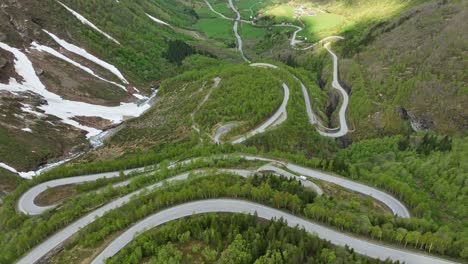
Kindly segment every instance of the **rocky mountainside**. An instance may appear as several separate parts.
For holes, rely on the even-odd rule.
[[[350,35],[356,32],[349,32],[350,39],[343,48],[342,55],[348,57],[340,67],[342,80],[352,88],[352,93],[349,114],[358,129],[353,138],[372,137],[377,135],[405,133],[412,131],[432,130],[441,133],[456,135],[465,134],[468,128],[468,113],[464,104],[468,101],[467,51],[468,43],[468,24],[464,22],[468,14],[468,3],[464,1],[432,1],[413,7],[395,18],[378,24],[367,32],[362,34],[362,38]]]
[[[11,171],[32,171],[43,164],[84,151],[90,147],[88,140],[99,145],[99,134],[129,118],[138,116],[148,109],[159,80],[176,67],[166,61],[165,54],[169,40],[191,38],[174,31],[164,19],[176,26],[190,23],[194,18],[189,8],[178,3],[170,6],[164,1],[145,1],[121,3],[117,1],[102,1],[97,3],[86,1],[51,1],[7,0],[1,2],[0,25],[0,164]],[[22,174],[27,177],[35,173],[30,172]]]
[[[31,177],[37,169],[44,165],[85,151],[101,143],[105,131],[130,118],[139,116],[149,109],[153,102],[152,97],[162,81],[193,68],[182,63],[184,56],[207,50],[216,54],[237,53],[232,36],[231,20],[217,17],[206,5],[204,1],[174,1],[170,3],[164,0],[114,1],[61,1],[5,0],[1,2],[0,27],[0,166],[12,172],[19,171],[26,177]],[[341,82],[351,95],[347,114],[352,132],[339,142],[346,144],[369,138],[428,130],[451,135],[465,135],[468,117],[463,104],[467,99],[466,53],[468,28],[463,21],[467,14],[467,3],[459,1],[383,1],[373,5],[371,1],[337,1],[321,0],[314,3],[322,6],[319,13],[332,18],[353,21],[336,31],[346,39],[333,44],[340,59],[339,69]],[[278,59],[293,66],[307,68],[302,77],[310,78],[309,91],[316,101],[313,107],[330,127],[335,127],[341,96],[332,89],[331,61],[327,52],[313,49],[305,51],[291,49],[289,44],[295,28],[267,29],[266,24],[279,22],[266,17],[258,22],[266,25],[256,28],[249,24],[242,25],[240,33],[246,41],[246,54]],[[129,133],[125,130],[114,138],[111,145],[118,148],[116,156],[126,151],[126,146],[151,148],[163,138],[174,138],[173,130],[165,128],[171,117],[160,117],[156,107],[145,118],[135,120],[161,120],[162,123],[152,123],[148,126],[168,133],[154,137],[155,130],[148,131],[152,138],[139,139],[145,135],[141,129]],[[232,16],[232,11],[226,1],[212,0],[213,6],[226,16]],[[246,1],[240,1],[242,16],[253,12],[264,13],[260,4],[254,8]],[[301,143],[307,137],[316,146],[329,143],[301,133],[297,138]],[[269,148],[268,140],[260,136],[256,143]],[[184,101],[183,97],[179,91],[172,100]],[[306,152],[312,155],[317,154],[316,147],[311,147]],[[182,134],[188,138],[192,131],[186,128]],[[183,51],[183,56],[169,54]],[[184,118],[173,118],[179,122],[185,122]],[[291,3],[276,3],[285,6]],[[321,27],[329,26],[327,21]]]

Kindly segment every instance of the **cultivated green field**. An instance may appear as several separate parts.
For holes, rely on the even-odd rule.
[[[232,26],[231,22],[225,19],[219,18],[201,18],[197,23],[193,25],[193,28],[201,32],[210,38],[221,40],[233,41],[234,37],[232,31]]]
[[[317,9],[313,9],[317,14],[313,16],[305,15],[295,19],[294,13],[295,11],[295,6],[290,4],[283,4],[277,5],[264,9],[264,14],[267,16],[272,16],[277,23],[284,22],[294,23],[303,26],[304,30],[298,33],[298,37],[307,38],[307,40],[312,42],[328,36],[337,34],[347,25],[347,21],[345,17],[341,15],[330,13],[324,13]]]
[[[259,10],[261,10],[267,6],[275,2],[274,0],[241,0],[236,3],[236,5],[238,9],[241,14],[242,18],[247,19],[248,19],[252,16],[255,16]]]

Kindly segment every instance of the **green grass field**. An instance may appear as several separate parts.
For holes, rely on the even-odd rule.
[[[343,26],[347,24],[344,17],[339,15],[333,14],[321,14],[317,16],[309,16],[301,18],[305,25],[305,29],[299,33],[299,36],[307,37],[310,40],[316,40],[321,39],[328,36],[336,34],[341,31]]]
[[[235,39],[232,32],[232,25],[230,21],[220,18],[201,18],[197,23],[193,25],[193,28],[201,32],[210,38],[222,40],[226,40],[230,41]]]
[[[239,0],[236,4],[237,7],[243,19],[249,19],[250,17],[255,15],[258,11],[262,9],[269,4],[273,3],[275,1],[271,0]]]
[[[228,4],[228,0],[208,0],[214,9],[220,13],[221,13],[228,17],[234,17],[235,15],[233,11],[229,6]],[[202,3],[206,8],[208,10],[211,12],[211,9],[210,11],[203,0]]]
[[[338,34],[346,24],[346,18],[340,15],[328,13],[319,12],[316,8],[317,14],[316,16],[301,16],[300,19],[304,25],[304,30],[297,35],[300,37],[307,38],[308,41],[316,41],[322,38],[332,35]],[[294,6],[289,4],[280,4],[267,9],[265,9],[265,15],[272,16],[274,17],[276,22],[288,22],[292,23],[294,22],[298,23],[298,19],[294,17]]]
[[[241,29],[241,34],[243,38],[248,39],[263,39],[267,32],[267,29],[265,28],[256,27],[249,24],[243,23]]]

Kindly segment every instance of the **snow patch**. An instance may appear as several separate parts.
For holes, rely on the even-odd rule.
[[[13,173],[18,174],[23,178],[31,179],[32,177],[36,175],[35,172],[19,172],[14,168],[4,163],[0,163],[0,167],[1,167]]]
[[[24,128],[20,130],[27,132],[32,133],[32,130],[29,128]]]
[[[0,163],[0,167],[5,169],[11,172],[16,173],[17,173],[16,169],[12,168],[14,167],[9,166],[4,163]]]
[[[23,172],[19,172],[14,168],[4,163],[0,163],[0,167],[1,167],[13,173],[17,174],[21,177],[27,179],[32,179],[32,177],[37,176],[46,171],[63,164],[82,155],[84,153],[78,153],[68,158],[49,164],[46,165],[36,171]]]
[[[148,98],[142,95],[138,94],[137,95],[136,93],[132,95],[138,99],[143,100]]]
[[[79,20],[84,24],[89,26],[103,35],[117,44],[121,45],[120,44],[118,41],[111,36],[100,29],[84,17],[77,12],[67,6],[61,2],[60,1],[56,1],[60,4],[76,17]]]
[[[73,65],[79,68],[92,75],[101,80],[114,85],[126,91],[127,91],[126,87],[122,85],[112,81],[110,81],[94,73],[94,71],[87,67],[77,62],[76,62],[57,51],[47,46],[41,45],[35,42],[32,43],[32,48],[41,52],[45,52],[50,54]]]
[[[34,110],[33,109],[31,105],[23,104],[22,103],[23,107],[21,107],[21,109],[23,112],[28,113],[35,115],[39,117],[45,117],[45,115],[41,113]]]
[[[97,64],[113,73],[116,76],[124,83],[127,84],[129,83],[125,78],[123,75],[115,66],[108,63],[100,59],[89,53],[84,49],[70,43],[62,39],[61,39],[52,33],[48,32],[48,31],[43,29],[43,31],[49,35],[51,37],[61,46],[67,50],[78,55],[87,59]]]
[[[162,24],[167,26],[171,26],[169,24],[165,22],[150,15],[146,13],[145,13],[148,17],[157,23]]]

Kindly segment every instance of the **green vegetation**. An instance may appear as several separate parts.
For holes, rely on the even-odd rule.
[[[246,65],[238,65],[219,72],[220,83],[218,88],[214,88],[208,100],[195,115],[195,120],[203,128],[209,131],[217,124],[222,124],[234,121],[243,123],[246,125],[236,128],[237,132],[244,132],[256,126],[272,114],[280,106],[284,96],[281,80],[275,76],[275,73],[269,69],[260,68],[256,68]]]
[[[2,168],[0,168],[0,185],[1,189],[0,194],[0,208],[3,204],[3,196],[14,191],[19,184],[24,180],[13,173]]]
[[[30,217],[16,212],[16,200],[10,196],[6,197],[5,202],[0,215],[0,241],[10,241],[3,244],[0,248],[0,263],[10,263],[21,255],[30,248],[37,244],[45,238],[60,229],[99,206],[105,204],[119,196],[123,196],[150,184],[163,180],[182,172],[198,168],[217,167],[230,167],[242,163],[242,160],[236,158],[217,162],[212,160],[205,161],[201,160],[183,167],[179,167],[172,170],[163,169],[151,175],[141,175],[133,178],[131,183],[127,186],[117,188],[113,188],[110,184],[106,186],[98,191],[87,192],[77,196],[66,199],[62,205],[58,208],[50,210],[40,216]],[[99,187],[99,185],[92,185],[87,188],[83,188],[82,191]],[[161,192],[153,192],[153,195],[159,195]],[[140,197],[146,197],[144,193]],[[164,166],[169,165],[165,162]]]
[[[62,1],[74,10],[79,10],[80,14],[87,18],[100,28],[118,40],[122,45],[117,45],[87,26],[83,25],[71,14],[55,1],[49,0],[53,12],[58,15],[53,18],[47,18],[52,25],[66,25],[67,30],[74,32],[73,37],[78,39],[80,43],[85,43],[88,50],[100,56],[122,70],[125,76],[138,85],[142,85],[171,75],[176,66],[169,63],[163,58],[168,46],[166,40],[189,40],[189,37],[175,32],[170,28],[154,22],[144,14],[147,13],[176,26],[187,26],[196,21],[197,15],[193,10],[180,2],[170,3],[161,0],[153,1],[123,1],[118,3],[114,2],[102,1],[91,2],[87,1]]]
[[[64,1],[123,43],[118,46],[82,24],[54,1],[47,1],[58,16],[44,19],[45,28],[53,28],[62,23],[68,28],[54,30],[115,65],[135,84],[147,86],[152,84],[159,89],[156,105],[139,118],[126,121],[120,130],[102,147],[92,151],[70,164],[56,168],[30,181],[19,181],[0,168],[0,185],[17,186],[13,193],[5,197],[0,212],[0,263],[10,263],[52,234],[84,215],[112,200],[178,174],[200,168],[211,168],[207,175],[193,174],[188,180],[169,184],[141,193],[122,207],[108,212],[67,241],[65,249],[53,257],[52,263],[82,263],[82,256],[92,256],[123,230],[138,221],[165,208],[192,200],[223,197],[251,200],[286,211],[344,232],[396,246],[464,261],[468,260],[468,143],[466,135],[466,62],[463,58],[466,45],[465,22],[468,4],[461,1],[442,1],[437,4],[398,0],[318,0],[313,2],[240,0],[235,2],[245,20],[252,15],[259,16],[258,27],[244,23],[240,26],[247,57],[277,64],[279,69],[254,68],[246,64],[233,64],[239,59],[225,60],[213,58],[199,49],[202,42],[177,32],[195,29],[214,40],[214,49],[234,51],[232,21],[220,18],[211,12],[203,1],[119,1]],[[228,263],[232,261],[251,263],[376,263],[345,248],[338,248],[296,228],[288,228],[283,221],[260,221],[253,216],[210,214],[175,221],[142,234],[112,259],[109,263],[131,263],[167,261],[178,263]],[[219,168],[256,169],[265,162],[247,161],[237,157],[235,153],[256,154],[335,173],[386,191],[402,201],[411,210],[411,219],[397,218],[374,199],[319,181],[326,194],[318,197],[298,181],[266,174],[257,174],[247,179],[214,169]],[[314,111],[326,125],[335,126],[339,98],[331,88],[331,56],[322,48],[300,51],[291,49],[288,42],[292,29],[266,26],[284,20],[307,28],[299,35],[311,41],[330,35],[343,34],[347,39],[333,45],[338,54],[341,81],[350,92],[349,124],[354,130],[344,138],[334,139],[320,136],[309,121],[300,84],[292,75],[296,76],[308,87]],[[27,168],[28,164],[39,164],[56,151],[78,143],[57,140],[57,133],[43,120],[32,128],[34,133],[16,133],[0,127],[0,155],[10,165]],[[18,214],[16,203],[21,194],[36,184],[52,179],[147,166],[148,175],[132,174],[70,187],[70,197],[50,190],[45,193],[47,199],[64,198],[60,206],[34,217]],[[234,121],[239,125],[228,134],[228,139],[237,136],[259,125],[277,109],[283,100],[282,82],[289,86],[288,118],[282,125],[251,138],[242,145],[213,144],[210,137],[218,126]],[[317,11],[317,15],[293,19],[294,8],[302,4]],[[211,1],[215,9],[229,17],[235,16],[224,0]],[[167,170],[168,162],[200,157],[196,162]],[[151,22],[145,12],[168,22],[173,28]],[[16,121],[5,114],[0,116],[0,121],[14,125]],[[128,179],[132,182],[127,186],[113,188],[112,184]],[[28,144],[34,144],[38,151],[31,155]],[[435,131],[413,132],[420,129],[431,129]],[[231,158],[220,157],[231,153]]]
[[[346,33],[347,40],[338,44],[343,56],[352,57],[341,66],[343,81],[352,87],[353,93],[350,103],[349,116],[356,125],[357,131],[353,136],[356,140],[381,135],[404,134],[411,130],[410,121],[423,129],[431,129],[440,133],[464,135],[463,131],[466,126],[466,112],[463,108],[463,104],[467,99],[467,88],[468,81],[464,70],[467,66],[467,61],[462,59],[466,42],[462,32],[467,28],[460,28],[459,22],[466,13],[466,3],[454,1],[439,5],[423,4],[412,11],[386,22],[382,22],[368,31],[363,31],[358,27]],[[431,41],[427,41],[428,34],[432,34]],[[449,38],[452,44],[446,44]]]
[[[301,20],[305,26],[305,30],[298,35],[301,36],[309,41],[317,41],[328,36],[334,35],[338,32],[345,22],[345,18],[339,15],[326,13],[327,14],[321,14],[317,16],[313,16],[305,17],[301,18]]]
[[[466,138],[453,140],[453,145],[448,137],[438,137],[427,135],[408,138],[394,137],[361,141],[344,150],[338,152],[337,157],[328,164],[323,164],[323,168],[332,169],[355,180],[369,183],[384,189],[403,200],[411,209],[414,216],[403,225],[400,230],[396,229],[394,222],[384,227],[391,231],[386,235],[388,240],[396,239],[396,235],[400,232],[397,241],[415,245],[419,243],[420,248],[441,254],[466,258],[468,229],[466,220],[468,215],[466,189],[466,171],[467,143]],[[410,227],[413,233],[409,237],[406,233]],[[394,231],[390,230],[393,225]],[[424,237],[425,241],[419,239]]]
[[[286,4],[275,5],[272,7],[264,8],[266,9],[261,13],[268,17],[273,17],[274,23],[285,22],[296,23],[300,26],[304,27],[304,30],[299,33],[298,36],[310,42],[315,42],[325,37],[338,34],[346,24],[346,19],[344,16],[333,13],[324,13],[314,8],[310,8],[310,5],[295,4],[291,2]],[[304,14],[299,17],[295,17],[295,10],[299,9],[301,5],[307,9],[306,14]]]
[[[129,245],[122,250],[114,257],[108,260],[108,263],[138,263],[148,257],[152,262],[197,263],[248,263],[262,264],[279,263],[328,263],[332,262],[347,263],[380,263],[360,256],[347,249],[334,247],[330,244],[297,228],[290,228],[282,221],[261,222],[254,216],[235,214],[208,214],[178,220],[171,222],[142,234]]]
[[[203,33],[210,38],[218,39],[226,42],[227,43],[234,43],[234,38],[232,34],[232,28],[231,21],[216,17],[217,18],[201,18],[197,23],[193,25],[193,28]],[[232,44],[228,45],[232,47]]]
[[[236,2],[236,6],[241,14],[242,18],[248,20],[249,20],[251,16],[255,17],[258,11],[259,11],[270,4],[275,2],[275,0],[239,0]]]
[[[2,157],[2,162],[14,167],[21,171],[30,171],[45,163],[51,157],[61,156],[64,149],[70,149],[74,146],[78,148],[84,146],[86,140],[85,136],[81,131],[75,130],[69,131],[69,136],[76,136],[76,138],[63,138],[59,129],[68,130],[66,125],[57,122],[53,117],[49,121],[54,121],[54,124],[48,123],[47,119],[38,121],[31,125],[32,133],[23,131],[13,126],[21,122],[17,116],[0,116],[0,121],[14,125],[7,128],[2,126],[0,128],[0,157]],[[24,113],[18,113],[19,116]]]

